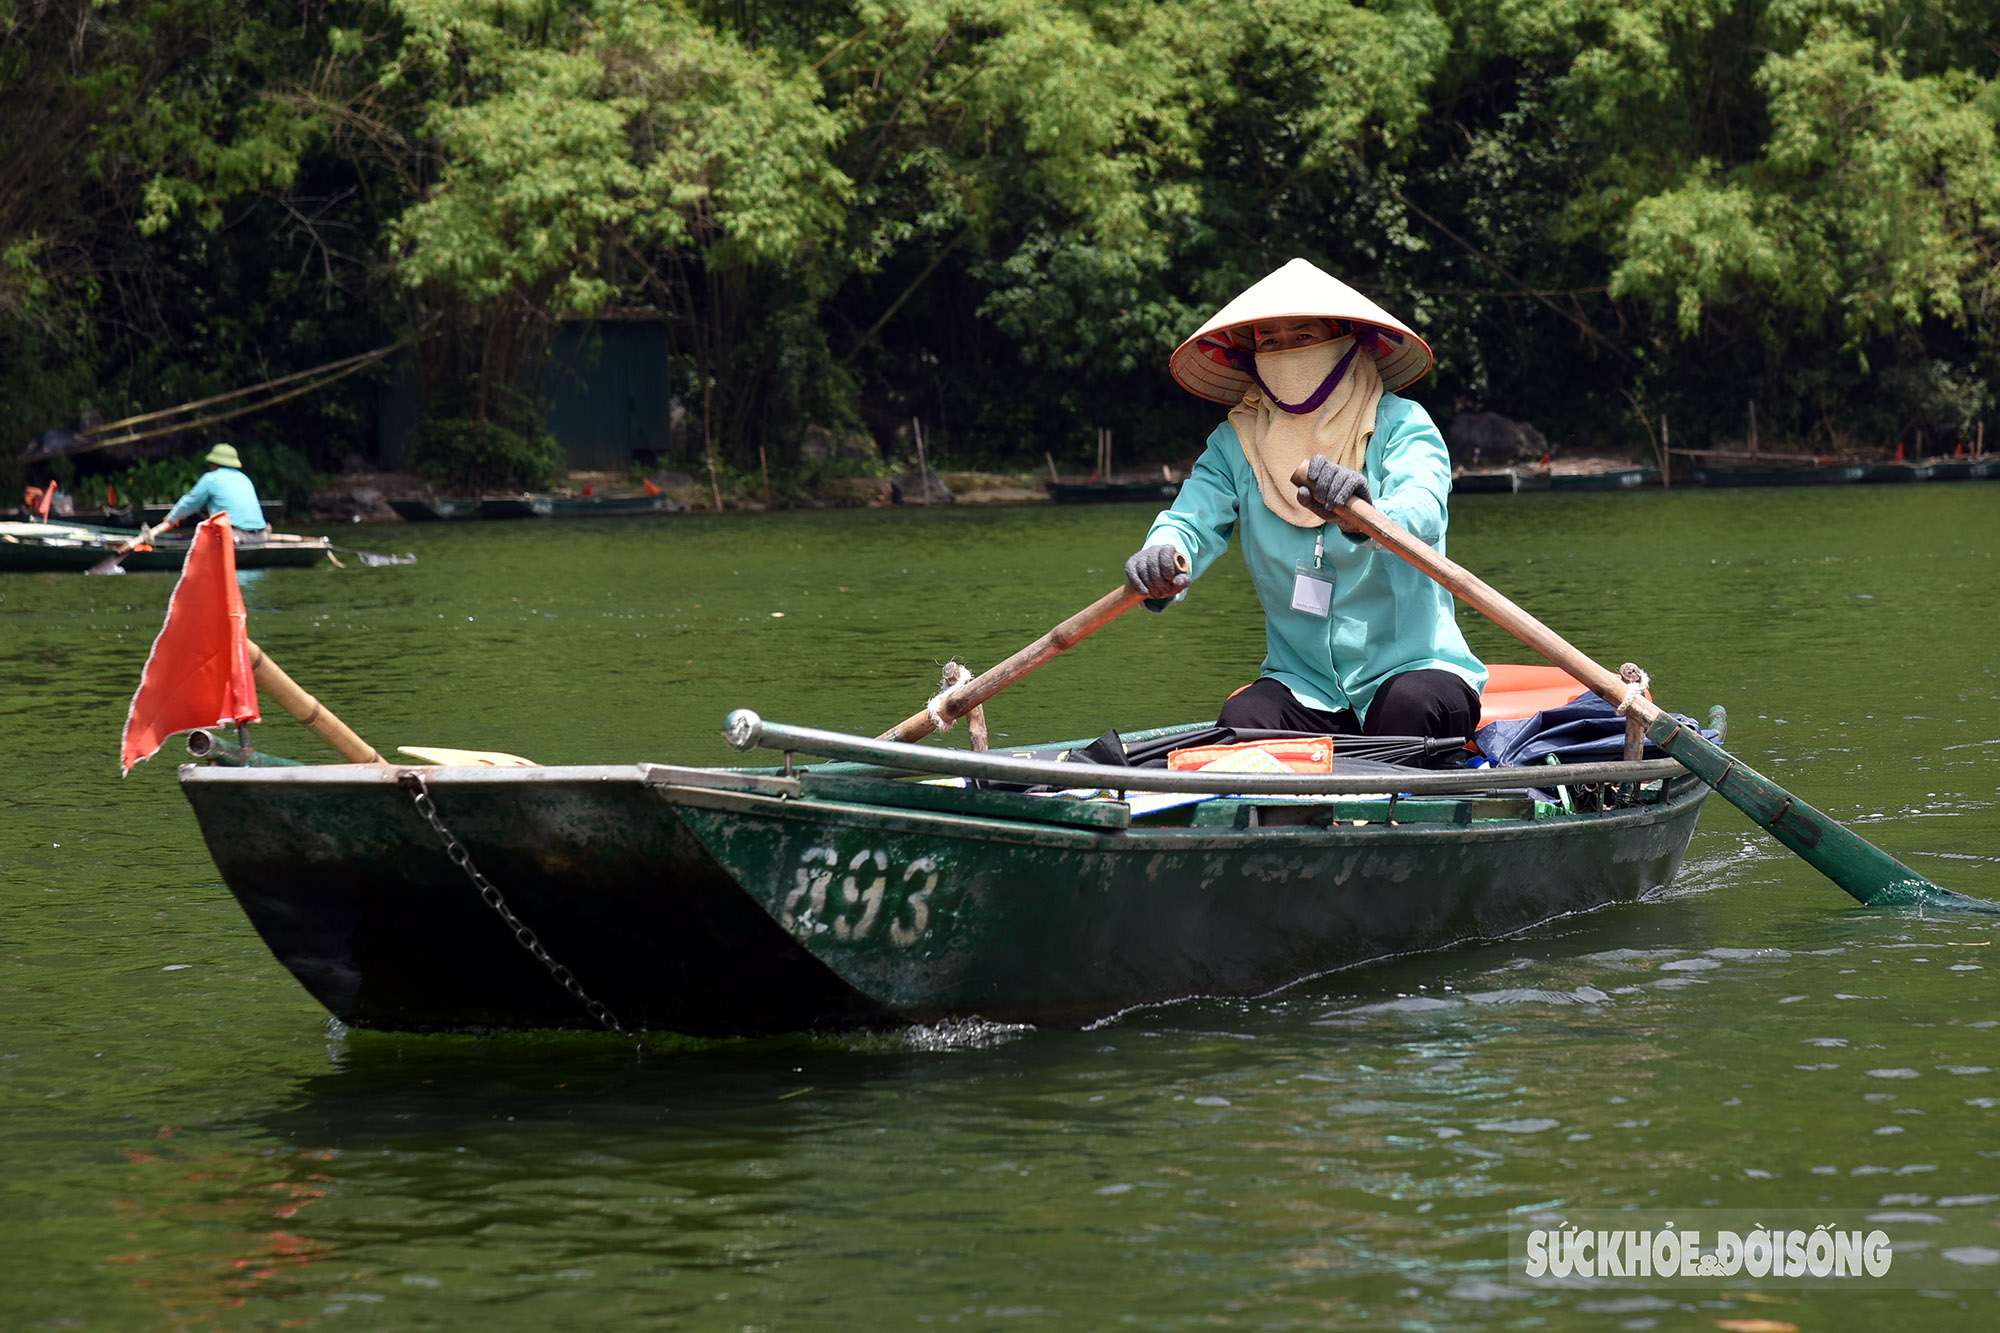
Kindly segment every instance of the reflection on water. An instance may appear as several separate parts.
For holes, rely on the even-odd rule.
[[[900,1034],[715,1043],[662,1040],[644,1057],[598,1037],[412,1038],[338,1030],[268,956],[217,882],[163,758],[118,781],[117,728],[170,585],[51,577],[0,579],[0,732],[18,764],[0,794],[0,1167],[7,1181],[0,1327],[562,1327],[594,1320],[682,1327],[1546,1327],[1989,1326],[2000,1270],[1978,1259],[2000,1243],[2000,1010],[1991,919],[1865,912],[1713,800],[1678,883],[1657,901],[1569,920],[1516,940],[1329,977],[1257,1002],[1168,1005],[1080,1033],[973,1025]],[[729,707],[871,733],[921,702],[946,656],[988,665],[1112,585],[1147,516],[1113,509],[879,513],[409,529],[414,568],[271,573],[246,589],[255,638],[374,743],[506,749],[548,761],[723,760],[714,729]],[[1993,606],[2000,486],[1853,494],[1470,497],[1456,506],[1451,552],[1600,658],[1644,663],[1671,707],[1730,706],[1732,749],[1953,888],[2000,898]],[[1505,1226],[1521,1209],[1632,1206],[1822,1207],[1935,1217],[1909,1225],[1966,1259],[1956,1293],[1533,1291],[1504,1283]],[[1023,740],[1199,717],[1257,669],[1262,628],[1233,560],[1166,617],[1132,616],[994,702],[994,726]],[[289,721],[268,721],[262,743],[304,758],[318,751]],[[1519,660],[1467,620],[1481,651]]]

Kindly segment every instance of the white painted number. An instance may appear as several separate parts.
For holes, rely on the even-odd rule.
[[[886,874],[888,860],[884,851],[861,851],[850,861],[849,872],[842,884],[843,899],[850,906],[865,902],[865,908],[859,920],[851,922],[844,917],[834,921],[834,929],[837,939],[864,939],[875,922],[888,881]],[[860,887],[856,872],[863,870],[872,862],[877,873],[865,890]]]
[[[781,925],[802,938],[830,929],[837,940],[860,942],[877,933],[886,915],[890,943],[908,949],[926,934],[930,921],[930,898],[940,885],[939,864],[933,856],[921,856],[896,875],[888,852],[878,849],[862,849],[846,859],[843,876],[841,855],[832,847],[821,843],[803,850],[781,909]],[[883,909],[892,884],[898,885],[901,902],[886,913]],[[840,893],[830,907],[828,891],[840,874]]]
[[[816,919],[824,914],[827,888],[832,878],[832,867],[837,865],[838,858],[832,847],[822,846],[809,847],[800,858],[802,864],[796,869],[794,886],[785,899],[782,910],[782,925],[791,930],[804,918]],[[798,908],[803,898],[808,904],[802,914]],[[824,862],[829,869],[814,869],[818,862]]]
[[[890,940],[898,946],[909,947],[927,930],[929,911],[928,897],[938,886],[939,878],[936,862],[932,857],[924,856],[911,863],[902,877],[906,887],[905,902],[912,918],[907,928],[900,921],[892,921],[890,927]],[[922,888],[913,893],[907,892],[907,886],[921,874],[926,875]]]

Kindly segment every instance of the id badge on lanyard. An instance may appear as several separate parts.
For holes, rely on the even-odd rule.
[[[1328,618],[1334,586],[1334,570],[1324,567],[1324,526],[1316,534],[1313,556],[1310,562],[1302,558],[1296,564],[1295,582],[1291,602],[1292,609],[1320,618]]]

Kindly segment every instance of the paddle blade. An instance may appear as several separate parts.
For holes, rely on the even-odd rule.
[[[115,553],[85,570],[86,575],[121,575],[127,573],[122,566],[123,553]]]
[[[533,760],[503,752],[478,751],[441,747],[417,746],[399,746],[399,752],[429,763],[444,766],[501,767],[537,767]]]
[[[2000,913],[2000,904],[1960,894],[1933,883],[1699,735],[1695,730],[1664,714],[1648,728],[1648,738],[1816,869],[1867,907],[1931,906]]]

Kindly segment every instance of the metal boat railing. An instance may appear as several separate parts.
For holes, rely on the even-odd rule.
[[[722,735],[739,752],[762,748],[785,752],[788,769],[795,753],[876,765],[896,773],[948,776],[1075,789],[1229,795],[1341,796],[1379,794],[1389,790],[1410,795],[1441,795],[1593,784],[1643,784],[1681,778],[1689,771],[1673,759],[1544,766],[1439,770],[1410,769],[1386,779],[1384,774],[1326,775],[1182,771],[1049,761],[886,741],[766,721],[753,711],[741,708],[728,714]],[[1727,724],[1720,708],[1711,711],[1711,728]]]

